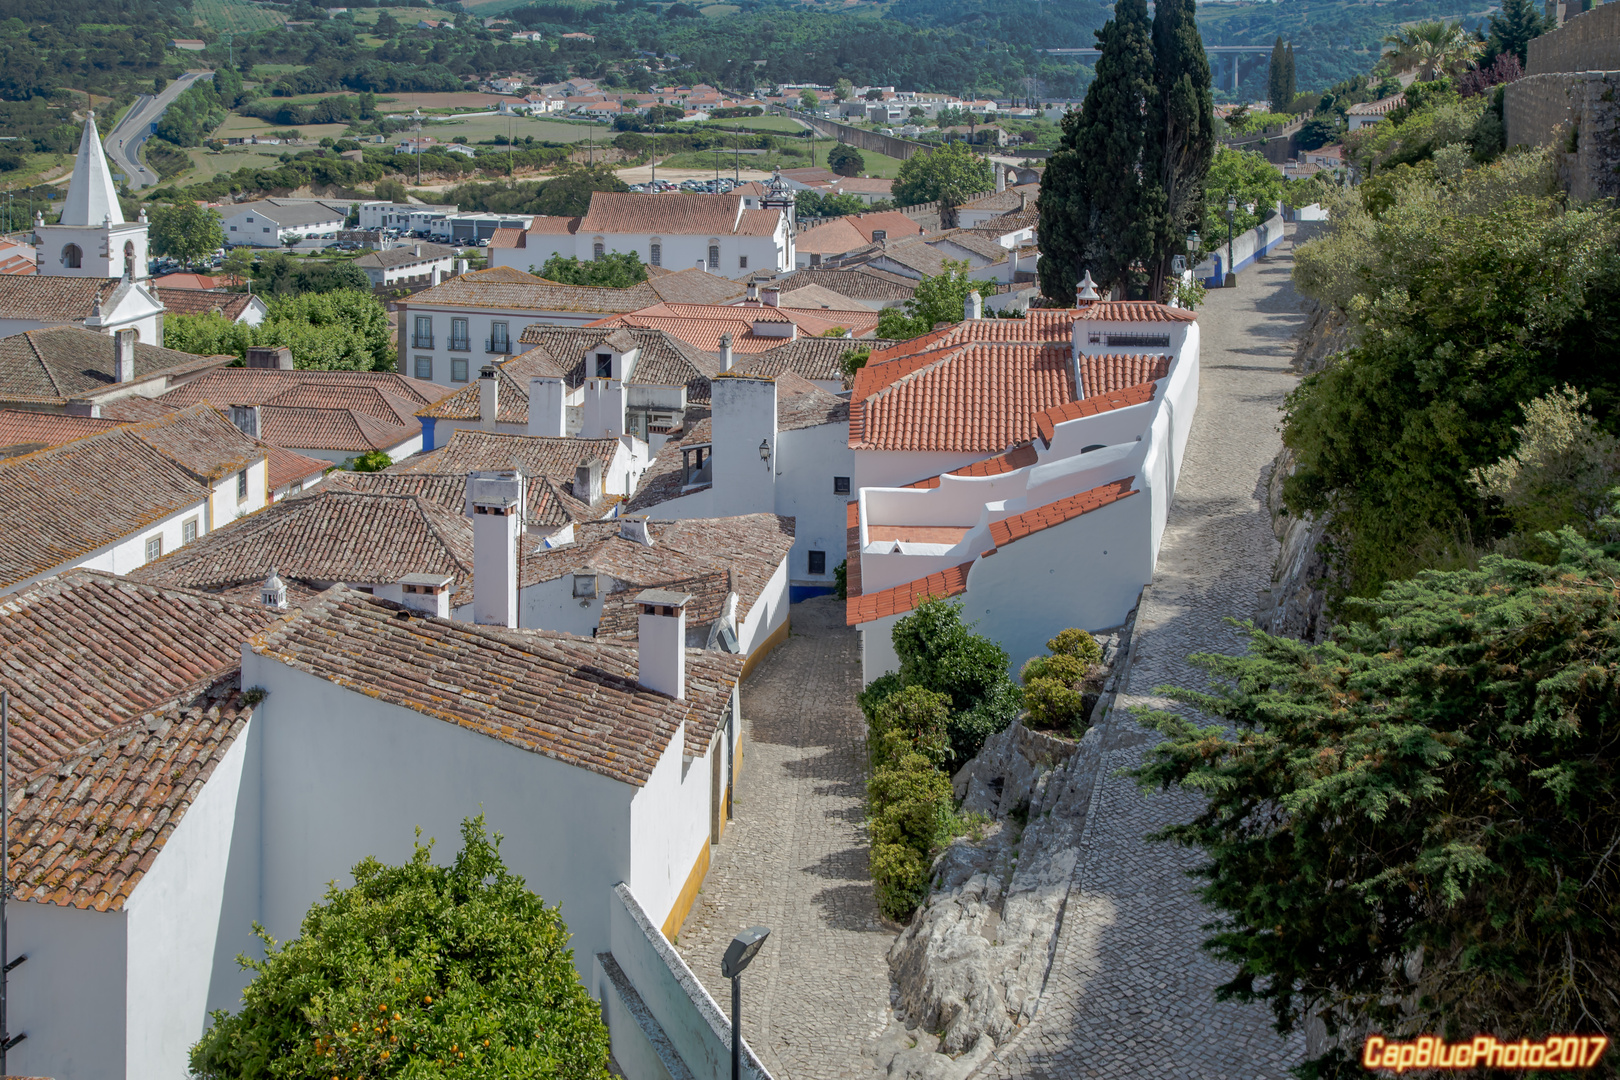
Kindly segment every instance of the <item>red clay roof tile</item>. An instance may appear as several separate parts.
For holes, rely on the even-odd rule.
[[[1027,536],[1062,523],[1137,493],[1132,488],[1135,476],[1115,481],[990,524],[990,533],[995,546],[988,554]]]
[[[957,596],[966,591],[968,573],[973,565],[971,561],[895,587],[859,596],[851,594],[846,606],[846,620],[848,625],[859,625],[888,615],[908,613],[928,598]]]

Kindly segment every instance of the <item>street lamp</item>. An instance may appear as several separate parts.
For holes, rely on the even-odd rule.
[[[772,454],[772,451],[768,440],[762,440],[758,450],[762,461],[769,468],[770,459]]]
[[[1222,287],[1232,288],[1236,286],[1235,273],[1232,266],[1233,256],[1233,216],[1237,205],[1235,195],[1229,194],[1227,202],[1228,244],[1228,255],[1225,279]]]
[[[734,938],[728,947],[722,961],[722,975],[731,980],[732,1000],[732,1041],[731,1074],[732,1080],[741,1080],[740,987],[740,976],[761,948],[771,932],[770,927],[754,926],[743,931]]]

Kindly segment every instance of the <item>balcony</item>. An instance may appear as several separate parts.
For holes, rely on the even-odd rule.
[[[512,344],[509,338],[492,339],[486,339],[485,346],[485,352],[492,354],[510,354],[512,351]]]
[[[428,349],[430,350],[434,348],[434,336],[430,334],[426,335],[418,334],[414,334],[412,340],[412,347],[418,349]]]
[[[471,350],[470,339],[452,337],[449,341],[447,347],[449,351],[470,352]]]

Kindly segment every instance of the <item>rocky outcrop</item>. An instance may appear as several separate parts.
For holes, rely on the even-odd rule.
[[[1292,451],[1286,446],[1281,449],[1266,478],[1267,497],[1273,531],[1281,545],[1270,587],[1259,594],[1255,621],[1260,628],[1271,633],[1317,643],[1325,638],[1331,625],[1324,612],[1327,594],[1325,585],[1332,570],[1324,553],[1331,519],[1291,516],[1282,501],[1283,482],[1292,474],[1295,465]],[[1298,343],[1293,366],[1304,375],[1321,370],[1349,343],[1349,322],[1341,311],[1313,303]]]

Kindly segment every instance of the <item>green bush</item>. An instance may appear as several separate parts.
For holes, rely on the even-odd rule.
[[[972,632],[970,626],[961,619],[961,603],[933,597],[896,622],[891,635],[901,666],[898,676],[900,686],[917,685],[949,697],[953,714],[948,726],[953,750],[952,770],[976,754],[987,736],[1005,728],[1019,713],[1021,694],[1008,674],[1009,656],[998,644]]]
[[[1077,658],[1084,664],[1089,666],[1101,663],[1103,658],[1101,647],[1089,632],[1075,628],[1067,628],[1046,643],[1048,651],[1055,656],[1072,656]]]
[[[917,753],[928,759],[936,768],[942,768],[951,758],[951,746],[948,730],[950,715],[950,698],[919,686],[911,686],[891,694],[877,706],[868,734],[869,752],[875,767],[903,753]]]
[[[203,1080],[290,1080],[329,1076],[382,1078],[512,1080],[541,1076],[608,1080],[608,1036],[599,1007],[578,980],[565,923],[500,859],[498,834],[490,841],[481,816],[462,823],[463,847],[450,867],[433,865],[430,844],[417,843],[410,863],[390,867],[368,857],[353,868],[354,887],[331,887],[304,917],[299,937],[279,945],[261,928],[255,928],[267,951],[264,960],[241,959],[255,974],[238,1013],[214,1012],[211,1026],[190,1052],[191,1071]]]
[[[1050,656],[1030,658],[1020,673],[1024,685],[1023,702],[1027,722],[1033,728],[1065,730],[1077,735],[1084,733],[1086,722],[1086,694],[1100,691],[1102,649],[1087,631],[1071,628],[1062,631],[1047,643]]]
[[[871,866],[879,907],[887,917],[903,921],[927,895],[932,852],[948,834],[952,818],[952,792],[949,780],[925,754],[911,752],[889,761],[875,771],[868,783],[868,829],[872,845]]]

